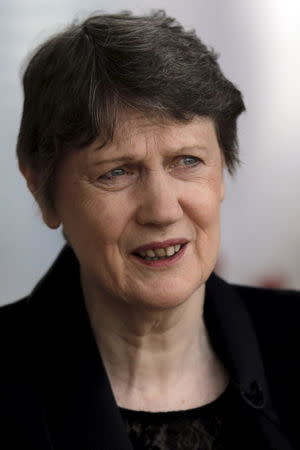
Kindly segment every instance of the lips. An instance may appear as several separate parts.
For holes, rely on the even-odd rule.
[[[132,253],[137,254],[142,253],[140,252],[145,252],[148,250],[154,249],[165,248],[172,246],[179,245],[183,245],[189,242],[187,239],[183,238],[179,238],[177,239],[171,239],[163,241],[154,241],[144,245],[138,247],[133,250]]]
[[[187,245],[189,241],[184,238],[176,238],[174,239],[170,239],[163,241],[156,241],[150,242],[142,246],[137,247],[132,253],[134,258],[141,263],[154,268],[166,268],[176,263],[184,255]]]
[[[147,250],[151,250],[155,251],[157,249],[166,249],[169,247],[174,247],[179,245],[181,246],[188,243],[188,240],[184,238],[180,238],[176,239],[169,239],[165,241],[154,241],[136,248],[131,252],[136,255],[141,255],[146,254]]]

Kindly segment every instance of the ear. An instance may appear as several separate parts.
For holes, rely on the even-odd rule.
[[[50,228],[55,229],[60,226],[60,220],[56,213],[52,209],[50,210],[49,206],[46,206],[44,201],[41,198],[38,193],[38,186],[39,186],[37,173],[33,171],[30,167],[20,162],[19,163],[19,169],[26,180],[27,186],[30,191],[34,197],[39,206],[44,221],[46,225]]]

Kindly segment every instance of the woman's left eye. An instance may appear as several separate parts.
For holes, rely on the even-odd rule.
[[[103,175],[99,177],[99,179],[106,180],[112,180],[121,176],[125,174],[127,174],[126,173],[125,169],[121,168],[115,168],[117,169],[113,169]]]
[[[186,167],[193,167],[198,165],[201,161],[198,157],[192,156],[183,156],[178,158],[178,164],[175,165],[182,165]]]

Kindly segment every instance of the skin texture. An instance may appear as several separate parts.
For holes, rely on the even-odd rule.
[[[49,227],[55,228],[62,224],[66,235],[76,254],[81,266],[81,279],[86,303],[94,333],[119,404],[136,409],[156,410],[198,406],[218,396],[226,383],[225,371],[211,349],[202,318],[202,311],[206,281],[215,266],[219,247],[220,223],[220,206],[224,196],[223,160],[212,121],[198,117],[185,124],[150,119],[138,113],[128,112],[120,115],[113,142],[102,147],[100,139],[81,151],[68,154],[59,167],[57,174],[55,211],[48,211],[40,204],[44,219]],[[140,264],[131,254],[135,248],[153,241],[161,241],[174,238],[186,238],[189,242],[182,258],[173,266],[165,268],[153,268]],[[24,169],[30,190],[34,190],[34,176]],[[184,395],[173,393],[188,383]],[[124,156],[133,158],[129,161],[119,161]],[[199,388],[199,377],[203,382]]]

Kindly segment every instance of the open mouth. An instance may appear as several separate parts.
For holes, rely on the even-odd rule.
[[[132,253],[136,256],[146,261],[151,261],[166,260],[174,258],[187,244],[187,243],[183,244],[178,244],[173,246],[169,246],[165,248],[159,248],[151,249],[144,251],[136,253]]]

